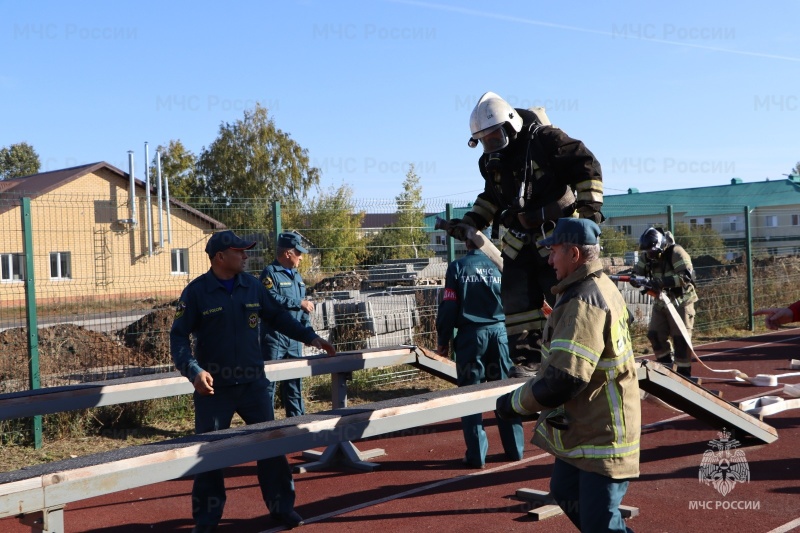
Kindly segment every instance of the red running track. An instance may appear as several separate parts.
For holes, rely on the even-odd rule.
[[[467,532],[521,531],[552,532],[575,531],[564,515],[534,523],[526,514],[531,505],[513,497],[520,487],[547,491],[553,458],[527,443],[524,460],[514,463],[505,462],[492,413],[485,415],[490,448],[485,470],[466,470],[459,464],[464,451],[459,419],[356,443],[359,449],[384,448],[387,455],[370,460],[381,464],[376,472],[364,473],[342,468],[295,475],[298,511],[308,522],[301,530],[309,533],[335,531],[361,532],[430,530]],[[631,483],[623,504],[639,508],[640,514],[626,523],[637,532],[670,532],[781,533],[792,530],[800,531],[800,409],[784,411],[765,420],[778,430],[779,440],[769,445],[743,446],[751,477],[749,482],[737,484],[726,497],[698,480],[703,453],[711,448],[708,441],[718,438],[717,431],[685,415],[677,415],[646,401],[643,406],[641,477]],[[66,532],[166,533],[191,530],[190,499],[191,479],[179,479],[69,505],[65,513]],[[788,372],[788,359],[800,358],[800,329],[786,329],[775,333],[697,347],[698,354],[714,369],[736,368],[752,376],[759,373],[778,374]],[[255,477],[253,463],[227,469],[228,500],[220,532],[250,533],[281,530],[266,514]],[[715,383],[706,387],[721,391],[724,399],[733,402],[764,395],[781,395],[782,387],[759,387],[738,383]],[[11,533],[31,531],[13,519],[0,520],[0,532]],[[695,364],[695,375],[712,375]],[[300,453],[289,457],[293,463],[301,463]],[[528,422],[524,425],[529,436],[534,423]],[[800,378],[786,378],[786,383],[800,383]]]

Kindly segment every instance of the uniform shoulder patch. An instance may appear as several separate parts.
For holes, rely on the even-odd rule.
[[[267,290],[271,290],[274,287],[272,279],[270,276],[266,276],[262,281],[263,285]]]
[[[186,309],[186,303],[183,301],[179,301],[176,307],[175,319],[182,317]]]

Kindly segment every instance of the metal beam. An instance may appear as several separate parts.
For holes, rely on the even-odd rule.
[[[0,420],[13,419],[60,412],[188,394],[194,392],[191,383],[177,372],[104,381],[4,394],[0,395]],[[279,381],[312,376],[415,363],[418,357],[414,347],[405,346],[382,349],[376,349],[359,352],[341,352],[336,357],[315,356],[298,359],[287,359],[265,363],[265,372],[270,381]]]
[[[640,388],[672,406],[718,429],[738,430],[740,435],[748,435],[767,443],[774,442],[778,437],[777,431],[771,426],[743,411],[739,407],[720,398],[709,391],[654,361],[643,360],[638,371],[639,383]]]
[[[524,380],[509,380],[440,391],[429,394],[390,400],[362,406],[253,425],[140,446],[51,463],[28,469],[0,474],[0,518],[32,513],[77,501],[208,471],[317,447],[394,432],[493,410],[498,397],[517,388]],[[28,479],[18,479],[27,475],[34,476]]]

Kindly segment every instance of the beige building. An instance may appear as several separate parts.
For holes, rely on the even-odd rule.
[[[8,307],[23,304],[26,272],[24,243],[23,198],[30,198],[30,241],[32,245],[33,269],[36,299],[39,304],[69,301],[107,299],[176,298],[189,281],[209,269],[209,260],[203,249],[210,234],[225,227],[222,223],[178,201],[159,199],[154,190],[147,195],[144,182],[130,179],[128,174],[104,161],[0,182],[0,305]],[[133,184],[134,194],[129,193]]]
[[[754,255],[787,255],[800,253],[800,176],[792,175],[786,179],[768,180],[747,183],[738,178],[732,178],[728,184],[724,185],[640,193],[637,189],[629,189],[628,194],[620,195],[606,195],[604,199],[603,212],[607,219],[603,225],[615,227],[635,240],[650,226],[668,227],[668,208],[671,208],[674,222],[685,222],[690,227],[706,226],[719,234],[730,250],[741,250],[747,238],[746,228],[749,221],[750,237]]]

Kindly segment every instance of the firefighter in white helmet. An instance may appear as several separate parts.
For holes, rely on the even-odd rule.
[[[548,251],[535,243],[551,233],[558,219],[564,217],[588,218],[599,224],[604,218],[600,211],[603,201],[601,165],[581,141],[572,138],[551,124],[543,108],[517,109],[493,92],[488,92],[480,98],[470,117],[470,147],[482,145],[484,153],[479,158],[479,170],[485,181],[485,187],[463,218],[449,221],[449,233],[456,238],[464,239],[462,223],[482,229],[492,225],[492,236],[497,239],[501,223],[507,229],[503,236],[503,254],[502,297],[511,356],[516,366],[512,371],[512,377],[533,376],[541,361],[539,342],[546,318],[542,310],[545,300],[551,307],[555,302],[551,289],[557,282],[553,268],[547,264]]]

